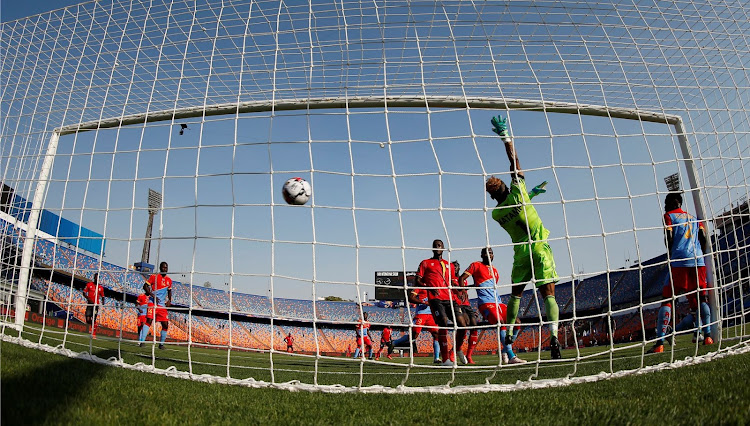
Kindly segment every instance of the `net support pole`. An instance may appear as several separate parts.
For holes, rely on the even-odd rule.
[[[31,260],[34,249],[34,244],[44,197],[49,179],[50,174],[57,149],[60,135],[58,131],[53,131],[49,141],[38,179],[32,202],[31,210],[28,218],[25,237],[23,241],[22,254],[15,304],[15,324],[17,327],[20,335],[22,331],[25,319],[25,315],[27,304],[29,283],[31,267]]]
[[[674,125],[685,163],[686,172],[692,195],[696,211],[696,216],[698,220],[705,221],[706,216],[705,214],[703,192],[699,184],[698,173],[695,163],[693,159],[692,150],[685,131],[682,120],[678,119],[672,124]],[[711,336],[717,343],[721,333],[721,321],[718,316],[720,312],[716,287],[717,279],[714,266],[714,253],[710,236],[708,234],[706,240],[707,247],[703,247],[704,253],[709,255],[704,256],[707,276],[710,280],[709,302],[711,319],[713,323]],[[697,316],[700,317],[700,304],[699,304]]]

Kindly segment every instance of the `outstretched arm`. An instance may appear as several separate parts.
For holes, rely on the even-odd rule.
[[[512,139],[508,132],[508,125],[506,119],[501,116],[491,118],[491,122],[493,126],[493,130],[497,135],[501,137],[504,143],[507,156],[510,163],[510,171],[514,173],[514,177],[524,177],[517,154],[514,147]]]

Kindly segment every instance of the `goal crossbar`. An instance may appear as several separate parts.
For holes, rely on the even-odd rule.
[[[575,114],[635,120],[673,125],[678,125],[682,121],[680,116],[661,112],[561,102],[517,99],[513,100],[493,97],[400,96],[380,97],[316,98],[276,101],[252,101],[195,107],[188,107],[135,114],[68,125],[58,128],[54,132],[61,136],[79,132],[164,121],[209,116],[279,111],[358,108],[380,108],[384,107],[405,108],[463,108],[514,110],[541,111],[555,113]]]

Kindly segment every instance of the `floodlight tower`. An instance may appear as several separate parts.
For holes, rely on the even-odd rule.
[[[135,264],[136,269],[142,272],[153,272],[154,266],[149,263],[150,250],[154,217],[159,211],[162,205],[162,194],[149,188],[148,203],[148,221],[145,236],[141,260],[141,262]]]
[[[664,180],[668,190],[671,192],[676,192],[680,191],[680,184],[678,172],[673,174],[668,176],[664,178]]]

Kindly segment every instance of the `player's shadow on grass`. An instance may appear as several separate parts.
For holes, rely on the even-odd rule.
[[[14,374],[4,374],[1,385],[2,401],[2,424],[40,424],[57,423],[61,414],[88,399],[86,393],[90,391],[92,382],[109,367],[84,360],[60,357],[59,361],[51,362],[45,362],[37,368],[31,368],[18,371]],[[88,406],[89,402],[84,402],[84,406]]]

